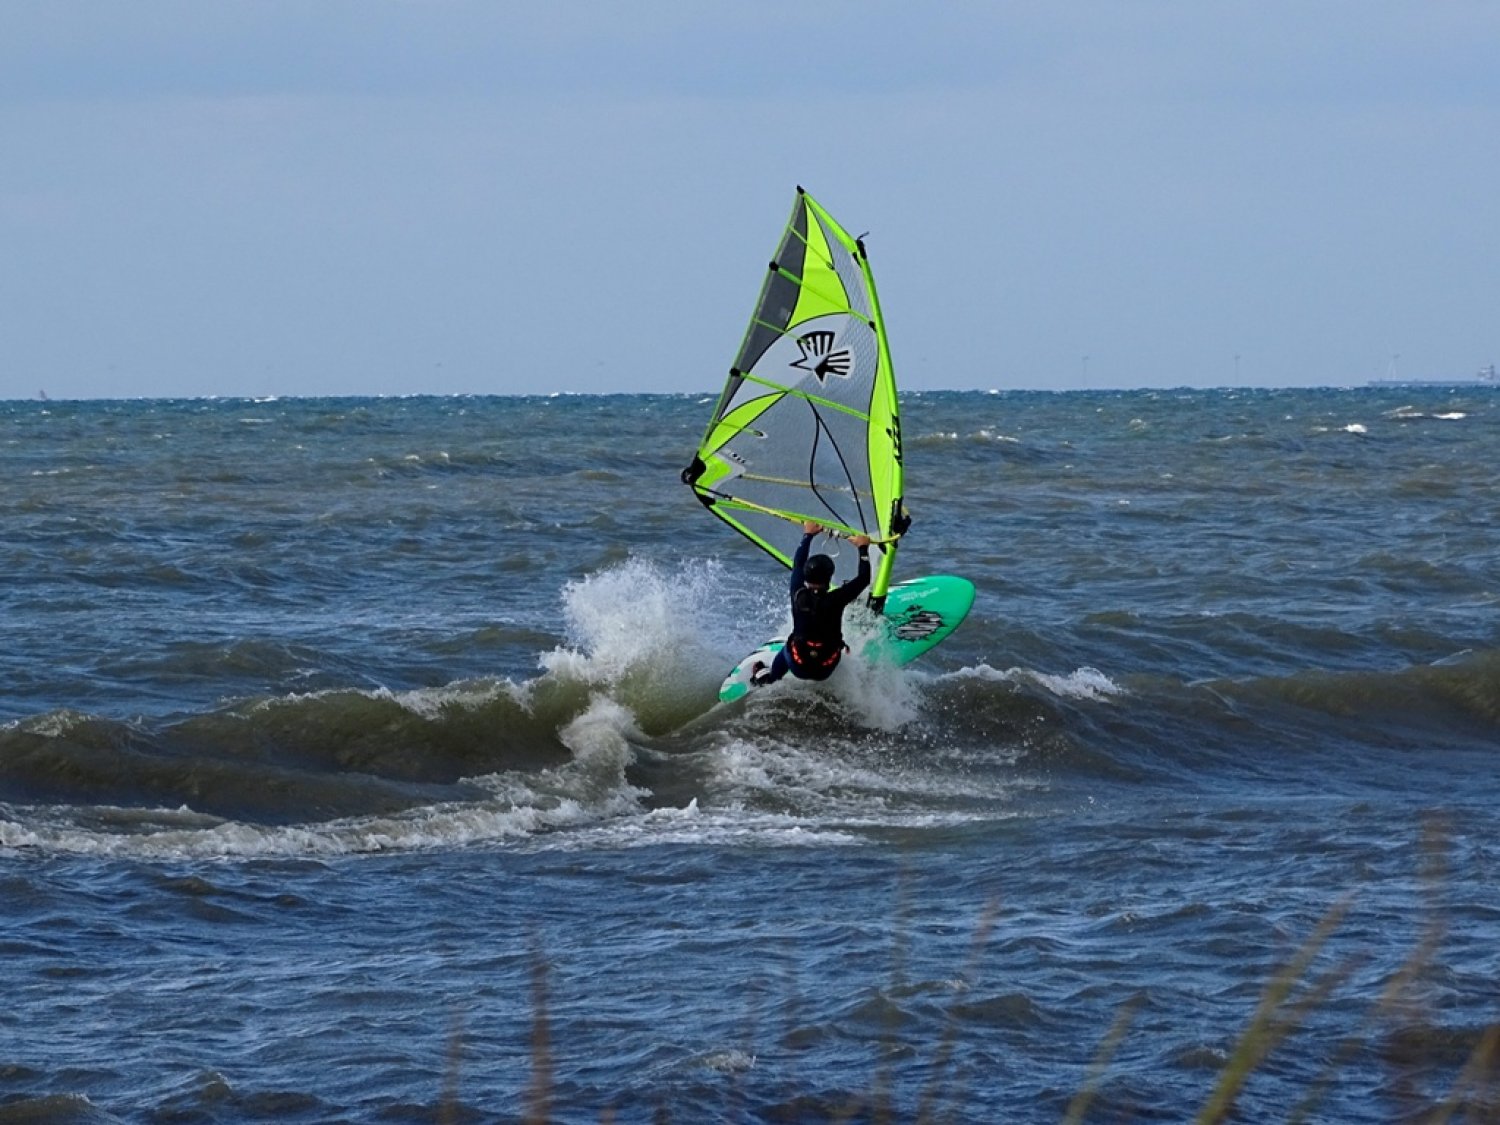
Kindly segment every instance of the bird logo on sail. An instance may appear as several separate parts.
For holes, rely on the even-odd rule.
[[[818,380],[821,385],[825,385],[829,375],[847,379],[853,368],[855,357],[848,347],[834,348],[836,337],[834,331],[818,330],[801,335],[796,341],[802,357],[791,362],[790,366],[811,372]]]

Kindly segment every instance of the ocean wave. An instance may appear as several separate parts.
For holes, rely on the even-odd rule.
[[[1274,704],[1283,717],[1289,710],[1318,712],[1335,718],[1415,731],[1422,739],[1437,729],[1452,737],[1468,737],[1493,746],[1500,731],[1500,652],[1462,652],[1440,662],[1383,671],[1307,671],[1284,677],[1268,677],[1219,685],[1214,689],[1236,699]]]
[[[1404,405],[1385,412],[1383,416],[1391,419],[1403,421],[1420,421],[1424,420],[1447,421],[1460,421],[1468,417],[1468,412],[1460,410],[1427,411],[1412,405]]]
[[[1076,456],[1076,452],[1066,442],[1051,448],[1008,433],[996,427],[981,427],[967,430],[932,431],[907,438],[906,448],[916,450],[931,450],[937,456],[958,456],[972,463],[991,464],[998,460],[1021,466],[1042,466],[1054,464]]]
[[[1063,669],[993,665],[880,667],[862,659],[861,617],[850,617],[851,655],[835,679],[819,686],[789,680],[727,707],[715,702],[719,679],[749,645],[784,626],[784,596],[715,563],[660,564],[628,559],[565,587],[562,643],[538,655],[536,676],[473,679],[405,691],[350,687],[250,697],[186,714],[123,718],[58,708],[0,725],[0,845],[61,850],[203,855],[324,855],[489,844],[559,847],[741,838],[779,847],[810,841],[857,842],[864,834],[939,829],[1029,813],[1043,796],[1081,783],[1195,785],[1242,770],[1282,771],[1292,751],[1309,745],[1411,748],[1452,745],[1493,748],[1500,719],[1500,653],[1471,651],[1438,663],[1385,670],[1322,670],[1192,682],[1087,665]],[[234,660],[282,660],[247,643]]]
[[[923,707],[923,689],[893,706],[887,669],[840,679],[837,692],[800,683],[758,694],[746,707],[703,706],[691,720],[653,738],[624,698],[649,690],[624,670],[577,669],[586,656],[559,652],[553,669],[526,683],[470,683],[406,693],[341,691],[249,701],[217,711],[162,721],[118,721],[76,712],[50,712],[0,729],[0,847],[154,856],[321,856],[501,843],[567,848],[742,840],[766,847],[857,843],[870,831],[911,830],[990,817],[1020,784],[1007,770],[1014,761],[968,740],[937,737],[933,725],[905,709]]]
[[[524,765],[509,755],[501,768],[456,778],[446,787],[372,776],[389,761],[325,759],[317,769],[270,768],[264,762],[242,769],[203,754],[188,760],[114,754],[108,773],[45,801],[17,799],[18,776],[12,767],[0,776],[7,800],[0,807],[0,847],[139,857],[325,857],[403,850],[501,844],[559,849],[743,842],[776,847],[857,844],[867,829],[928,826],[943,819],[908,771],[861,759],[843,724],[830,724],[822,754],[798,742],[758,738],[753,745],[738,740],[743,724],[726,713],[686,743],[652,745],[624,705],[597,693],[566,721],[555,715],[544,724],[559,753]],[[255,703],[241,716],[266,743],[288,717],[354,726],[360,740],[389,747],[390,723],[365,724],[399,701],[367,698],[387,709],[364,712],[347,694]],[[81,715],[52,714],[0,732],[0,761],[17,762],[17,744],[44,738],[51,742],[39,756],[77,781],[82,736],[124,738],[121,726]],[[432,692],[407,701],[405,709],[459,741],[493,700],[476,703],[467,688],[449,699]],[[972,787],[955,779],[945,787],[934,780],[927,793],[971,802]],[[189,798],[179,806],[149,798],[173,791]]]
[[[331,856],[411,849],[496,845],[556,848],[621,847],[740,840],[762,846],[859,843],[873,833],[938,830],[1036,812],[1036,799],[1078,783],[1197,785],[1241,771],[1285,771],[1290,750],[1341,743],[1430,751],[1439,732],[1444,745],[1492,752],[1500,716],[1500,653],[1470,653],[1439,664],[1388,671],[1325,672],[1196,683],[1110,675],[1091,667],[1060,674],[980,664],[946,673],[900,672],[900,705],[884,713],[870,706],[894,681],[841,675],[827,685],[779,685],[732,707],[707,706],[674,728],[652,736],[615,689],[646,690],[625,671],[610,683],[551,670],[528,682],[475,682],[405,693],[344,691],[250,701],[217,711],[158,722],[111,720],[72,711],[49,712],[0,729],[0,846],[80,853],[158,856]]]

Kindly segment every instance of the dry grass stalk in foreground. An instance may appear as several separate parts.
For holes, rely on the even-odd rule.
[[[1352,895],[1332,907],[1284,966],[1270,977],[1248,1025],[1237,1041],[1196,1121],[1197,1125],[1218,1125],[1235,1117],[1235,1103],[1255,1071],[1349,979],[1357,960],[1350,959],[1308,980],[1309,971],[1351,908]],[[1388,1020],[1398,1030],[1424,1027],[1420,1005],[1414,1004],[1413,986],[1434,961],[1444,930],[1437,898],[1442,856],[1440,833],[1429,828],[1424,844],[1430,920],[1417,947],[1386,984],[1355,1032],[1346,1038],[1287,1120],[1296,1124],[1308,1120],[1332,1087],[1338,1071],[1364,1046],[1368,1047],[1375,1024]],[[922,1125],[964,1118],[958,1089],[944,1088],[958,1041],[958,1019],[951,1009],[944,1033],[932,1056],[931,1073],[913,1118],[904,1118],[894,1106],[894,1062],[901,1049],[892,1026],[886,1031],[869,1096],[856,1096],[826,1118],[833,1125],[858,1119],[884,1125],[910,1120]],[[1485,1028],[1444,1101],[1434,1104],[1417,1096],[1411,1074],[1399,1073],[1392,1087],[1407,1094],[1403,1118],[1447,1125],[1461,1112],[1465,1121],[1500,1122],[1500,1022]],[[532,1076],[526,1091],[524,1121],[529,1125],[548,1125],[552,1111],[553,1064],[547,990],[548,965],[535,932],[531,940],[532,1020],[531,1043]],[[1139,995],[1123,1005],[1095,1055],[1083,1086],[1068,1105],[1063,1125],[1083,1125],[1103,1079],[1143,1000]],[[462,1045],[462,1022],[455,1015],[440,1120],[446,1124],[458,1121],[457,1087]],[[961,978],[965,985],[971,983],[999,913],[998,903],[992,901],[981,918]],[[892,993],[901,993],[906,959],[905,926],[898,924],[892,969]],[[658,1106],[653,1120],[662,1125],[672,1120],[665,1104]],[[614,1122],[612,1107],[600,1112],[601,1125]]]
[[[1415,985],[1433,964],[1446,929],[1440,893],[1448,878],[1444,827],[1434,819],[1425,824],[1421,849],[1428,918],[1421,940],[1386,985],[1357,1028],[1343,1042],[1287,1120],[1294,1125],[1307,1121],[1332,1087],[1337,1073],[1362,1046],[1369,1046],[1376,1024],[1390,1021],[1397,1039],[1404,1033],[1418,1039],[1426,1029],[1426,1007],[1415,994]],[[1292,991],[1349,908],[1347,898],[1329,912],[1290,962],[1270,980],[1254,1016],[1221,1074],[1219,1083],[1196,1121],[1221,1122],[1233,1111],[1234,1102],[1247,1079],[1280,1043],[1352,973],[1352,960],[1322,975],[1293,1006],[1287,1003]],[[1420,1061],[1405,1051],[1387,1051],[1387,1061],[1394,1071],[1391,1087],[1401,1102],[1400,1117],[1413,1120],[1430,1111],[1430,1125],[1444,1125],[1460,1109],[1470,1121],[1500,1121],[1500,1108],[1493,1090],[1500,1081],[1500,1023],[1487,1026],[1446,1098],[1435,1106],[1417,1089],[1422,1074]]]
[[[1138,994],[1121,1007],[1113,1023],[1095,1056],[1082,1088],[1073,1098],[1064,1117],[1064,1125],[1081,1125],[1110,1061],[1121,1043],[1143,1000],[1142,996]]]
[[[547,1125],[550,1113],[550,1095],[552,1084],[551,1036],[547,1012],[547,980],[548,964],[542,954],[539,936],[533,928],[531,939],[533,1018],[531,1052],[533,1067],[532,1079],[527,1092],[525,1122],[529,1125]]]
[[[463,1036],[463,1022],[461,1013],[456,1007],[451,1014],[443,1093],[440,1103],[439,1119],[440,1125],[457,1125],[459,1119],[458,1112],[459,1103],[458,1098],[459,1080],[462,1062]]]
[[[929,1122],[942,1119],[936,1116],[943,1091],[941,1087],[956,1046],[958,1031],[958,1022],[950,1006],[947,1016],[944,1034],[933,1062],[932,1073],[919,1104],[916,1121]],[[967,961],[959,979],[963,990],[967,991],[977,975],[979,960],[994,930],[1000,908],[998,898],[992,898],[986,907],[974,936]],[[941,1100],[951,1104],[957,1100],[957,1090],[949,1090]]]
[[[1289,1011],[1284,1008],[1295,987],[1348,911],[1350,900],[1346,898],[1326,914],[1313,933],[1289,963],[1278,972],[1268,983],[1249,1025],[1238,1041],[1209,1099],[1195,1120],[1200,1125],[1212,1125],[1228,1117],[1248,1077],[1301,1022],[1308,1011],[1331,993],[1336,978],[1342,979],[1343,974],[1326,974],[1314,989],[1310,998],[1305,998]]]

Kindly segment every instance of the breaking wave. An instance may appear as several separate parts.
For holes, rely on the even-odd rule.
[[[118,719],[62,710],[0,726],[0,847],[82,852],[207,856],[316,856],[469,845],[616,847],[742,838],[768,846],[861,842],[870,832],[903,831],[1034,813],[1039,796],[1083,784],[1194,783],[1206,770],[1285,769],[1287,746],[1320,740],[1335,745],[1354,729],[1398,747],[1424,747],[1433,729],[1490,749],[1500,717],[1500,653],[1466,653],[1432,666],[1188,683],[1081,668],[1059,672],[974,664],[946,672],[875,667],[859,659],[859,622],[851,623],[855,654],[826,686],[788,680],[728,707],[715,704],[718,681],[748,643],[785,625],[779,591],[736,592],[714,563],[667,568],[632,560],[569,585],[563,595],[566,642],[540,655],[534,678],[472,681],[413,691],[339,689],[237,701],[217,710],[158,719]]]

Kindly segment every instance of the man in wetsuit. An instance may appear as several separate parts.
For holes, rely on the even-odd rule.
[[[845,609],[870,584],[871,570],[868,554],[869,536],[855,535],[849,541],[858,548],[859,564],[857,576],[834,590],[828,590],[836,568],[833,560],[823,553],[808,557],[813,537],[824,529],[814,521],[805,521],[803,540],[794,555],[790,583],[793,624],[790,635],[768,670],[757,665],[751,680],[757,686],[774,683],[790,672],[799,679],[826,680],[836,668],[846,647],[842,635],[842,616]]]

